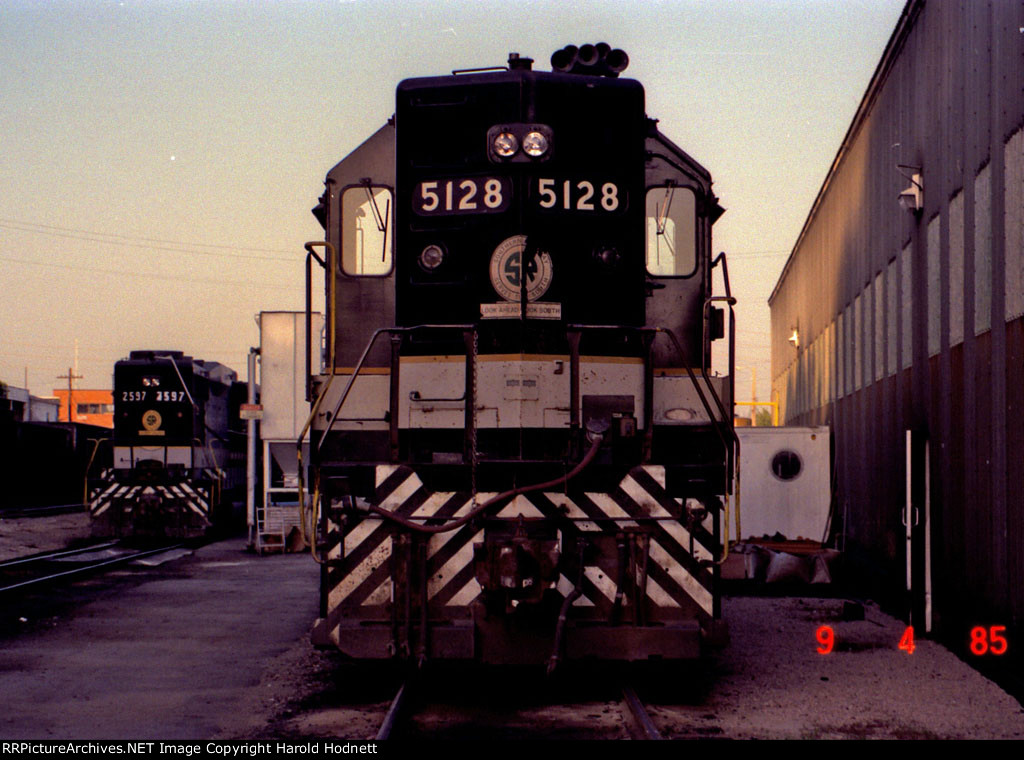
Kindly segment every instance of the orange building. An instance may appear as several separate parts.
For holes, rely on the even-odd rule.
[[[112,390],[74,389],[72,393],[71,416],[70,421],[110,428],[113,428],[113,417],[114,413],[113,394]],[[59,401],[59,421],[69,421],[68,388],[53,389],[53,394]]]

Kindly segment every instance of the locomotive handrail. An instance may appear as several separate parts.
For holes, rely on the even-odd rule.
[[[737,531],[737,539],[739,539],[739,464],[740,442],[732,421],[732,414],[726,415],[726,411],[707,374],[706,367],[701,366],[701,374],[723,418],[729,420],[726,428],[732,443],[727,443],[718,423],[712,414],[712,423],[726,450],[727,460],[727,468],[724,494],[725,504],[725,518],[724,522],[726,533],[723,543],[723,554],[716,564],[723,564],[729,556],[728,522],[729,487],[735,477],[736,507],[735,511]],[[684,359],[684,365],[706,409],[708,406],[691,367]],[[680,357],[684,357],[681,346],[673,332],[664,328],[656,328],[658,332],[664,332],[668,334]],[[709,298],[705,304],[705,309],[711,301],[718,299],[736,301],[730,296]],[[731,336],[734,337],[734,322],[731,315],[730,320]],[[731,370],[730,375],[730,398],[733,397],[732,383],[733,379]],[[730,368],[732,365],[732,339],[730,345]],[[730,302],[730,313],[732,316],[732,306]]]
[[[370,353],[376,341],[381,334],[402,334],[424,329],[447,329],[463,331],[477,329],[474,324],[456,324],[452,325],[432,324],[424,324],[406,327],[394,327],[380,328],[374,332],[353,370],[341,395],[332,412],[326,428],[317,447],[317,452],[321,449],[326,438],[338,416],[338,413],[346,400]],[[393,416],[396,410],[391,410]],[[309,423],[313,422],[311,417]]]
[[[312,375],[310,363],[310,356],[312,352],[311,287],[311,259],[315,258],[322,268],[327,272],[328,264],[315,252],[314,248],[322,246],[326,249],[328,254],[327,258],[332,264],[336,258],[334,246],[329,241],[309,241],[303,246],[307,252],[305,271],[306,269],[306,292],[305,313],[306,323],[305,337],[306,399],[307,403],[312,400]],[[329,335],[332,376],[334,368],[333,352],[334,348],[334,328],[332,315],[331,331]],[[334,314],[335,303],[334,298],[335,290],[332,270],[331,293],[331,314]]]
[[[667,334],[683,361],[683,366],[686,370],[693,384],[713,426],[718,430],[719,424],[690,366],[685,360],[685,354],[673,331],[664,327],[652,326],[636,327],[617,325],[592,325],[570,324],[566,326],[568,330],[580,332],[587,330],[615,330],[654,334]],[[727,414],[704,369],[702,367],[702,374],[714,399],[723,418],[727,418]],[[723,436],[719,433],[724,445],[728,445]]]
[[[730,486],[734,476],[736,480],[737,517],[739,500],[738,485],[739,468],[738,457],[740,445],[739,439],[731,422],[732,416],[728,414],[712,383],[705,367],[701,366],[701,374],[723,420],[730,420],[724,426],[729,435],[723,432],[723,425],[715,415],[691,366],[685,359],[685,353],[674,332],[668,328],[657,326],[634,327],[615,325],[592,325],[568,324],[566,329],[578,332],[589,330],[618,330],[652,334],[666,334],[678,353],[713,427],[726,450],[727,468],[724,494],[727,505]],[[705,310],[712,301],[722,300],[729,303],[732,315],[732,305],[736,300],[730,295],[709,298],[705,304]],[[731,335],[730,346],[730,366],[732,366],[732,353],[731,348],[734,336],[734,322],[730,320]],[[728,534],[724,543],[724,554],[719,563],[724,562],[728,555]],[[726,507],[726,528],[728,531],[728,505]],[[737,537],[739,537],[739,525],[737,521]],[[730,384],[732,379],[730,372]]]
[[[95,444],[85,469],[83,491],[83,505],[89,506],[88,491],[89,472],[95,459],[96,455],[101,444],[111,440],[110,438],[101,438],[97,439],[87,439]]]
[[[711,424],[726,450],[728,469],[726,476],[725,493],[727,499],[733,472],[734,456],[740,445],[733,426],[727,424],[728,436],[723,430],[722,420],[731,419],[726,410],[703,366],[700,371],[721,418],[716,416],[691,366],[685,360],[685,354],[673,331],[665,327],[567,324],[567,331],[579,333],[590,330],[619,330],[656,335],[662,333],[667,335],[675,348],[699,397]],[[346,385],[332,411],[316,448],[319,453],[369,355],[381,334],[400,335],[423,329],[473,331],[478,328],[473,324],[424,324],[405,327],[389,327],[377,329],[372,335],[348,378]],[[335,368],[332,361],[331,373],[328,383],[318,397],[297,441],[300,512],[303,516],[303,530],[305,530],[305,509],[304,496],[305,480],[303,470],[302,443],[319,412],[320,407],[335,376]],[[705,304],[705,311],[711,302],[719,300],[729,302],[730,308],[736,299],[730,296],[708,298]],[[307,538],[315,558],[315,521],[308,532],[314,539]],[[489,506],[502,497],[507,496],[506,492],[492,498],[471,513],[475,515],[482,507]],[[319,483],[312,507],[316,509],[320,491]],[[427,528],[410,522],[416,529]],[[731,333],[734,333],[734,323],[730,320]],[[592,447],[588,454],[596,454],[596,449]],[[428,532],[441,532],[433,529],[434,525]],[[577,474],[575,469],[570,476]],[[590,461],[585,457],[586,465]],[[581,462],[580,469],[585,465]]]
[[[705,301],[703,323],[706,329],[708,322],[708,311],[714,301],[722,301],[728,304],[730,320],[728,353],[729,357],[729,397],[735,404],[735,313],[733,307],[737,300],[732,296],[726,255],[724,251],[712,260],[711,267],[712,271],[720,262],[722,266],[723,282],[726,293],[725,297],[713,296]],[[740,500],[740,462],[741,446],[739,438],[732,426],[735,449],[734,465],[733,470],[730,474],[734,481],[736,497],[735,515],[736,533],[737,540],[741,539]]]
[[[429,324],[406,327],[389,327],[377,329],[370,338],[367,345],[355,366],[342,393],[329,418],[325,429],[315,450],[318,454],[338,417],[338,413],[346,400],[374,345],[381,334],[402,334],[421,329],[477,330],[475,325],[435,325]],[[314,421],[336,375],[335,363],[332,350],[330,372],[327,384],[319,394],[301,431],[297,440],[298,482],[300,516],[301,527],[306,541],[310,546],[314,559],[318,562],[323,562],[316,556],[315,523],[315,511],[312,516],[314,520],[307,533],[305,522],[305,483],[302,444]],[[316,510],[320,490],[318,482],[311,509]],[[392,409],[392,420],[396,410]],[[316,245],[310,242],[307,246]]]
[[[334,266],[337,257],[333,244],[328,241],[308,241],[303,245],[307,253],[305,267],[306,280],[305,305],[305,345],[306,395],[307,402],[312,401],[312,374],[309,357],[312,352],[311,285],[312,276],[311,267],[311,259],[315,258],[324,270],[328,272],[329,281],[331,324],[328,338],[330,371],[328,382],[312,408],[309,416],[298,438],[297,445],[300,527],[304,539],[310,546],[314,559],[320,562],[315,553],[315,541],[309,540],[309,533],[315,532],[315,523],[307,533],[305,522],[305,482],[302,455],[302,443],[335,376],[334,345],[334,324],[336,284],[336,274]],[[314,251],[315,247],[324,247],[327,252],[327,262]],[[314,511],[319,489],[314,498]]]
[[[721,301],[728,304],[730,317],[729,322],[729,398],[734,404],[735,396],[735,316],[733,307],[737,300],[730,295],[710,297],[704,301],[704,325],[708,325],[708,316],[713,303]],[[739,491],[740,477],[740,451],[741,445],[738,434],[736,434],[734,425],[730,425],[735,453],[730,457],[728,477],[734,481],[736,497],[735,517],[737,541],[740,537],[740,495]],[[725,281],[727,293],[729,292],[727,268],[724,268]],[[725,411],[716,394],[715,398],[724,416]],[[725,263],[723,252],[716,261],[720,260]],[[702,367],[702,373],[707,379],[706,370]]]
[[[220,494],[223,490],[223,483],[225,475],[218,462],[212,446],[204,443],[197,438],[192,439],[201,448],[205,448],[213,465],[212,471],[215,477],[211,481],[211,506],[220,502]],[[203,468],[208,470],[211,468]]]

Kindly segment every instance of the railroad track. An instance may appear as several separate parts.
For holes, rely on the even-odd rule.
[[[64,514],[78,513],[87,511],[88,506],[77,502],[77,504],[40,506],[36,507],[11,507],[0,510],[0,519],[32,518],[33,517],[46,517]]]
[[[380,741],[391,739],[395,732],[396,726],[401,718],[407,718],[409,698],[412,688],[412,679],[402,683],[391,702],[380,727],[375,736],[375,740]]]
[[[403,737],[416,711],[427,709],[427,705],[422,704],[423,683],[414,675],[401,684],[389,705],[374,738],[379,741]],[[646,708],[632,687],[626,686],[621,689],[621,698],[618,704],[629,738],[636,740],[659,740],[663,739]],[[563,728],[543,720],[536,730],[516,731],[517,738],[564,738]],[[589,704],[550,705],[581,716],[594,711],[594,706]],[[455,708],[459,714],[464,713],[466,724],[476,724],[480,722],[473,707]],[[603,738],[609,732],[607,727],[596,728],[593,736],[579,736],[574,738]],[[444,711],[452,709],[450,705],[440,708],[435,706],[431,709]],[[495,733],[502,734],[502,727],[495,726]],[[620,736],[610,736],[607,738],[625,738]],[[570,728],[572,732],[579,728]]]
[[[183,543],[168,544],[142,550],[125,547],[119,542],[115,541],[86,546],[76,549],[42,553],[0,562],[0,598],[46,584],[81,576],[181,547]]]
[[[623,700],[631,717],[635,732],[634,739],[649,740],[660,740],[664,738],[653,722],[645,706],[631,687],[627,686],[623,688]]]

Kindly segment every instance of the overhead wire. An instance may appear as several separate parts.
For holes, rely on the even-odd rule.
[[[248,251],[256,253],[274,253],[289,254],[288,250],[282,249],[251,247],[238,245],[192,242],[134,236],[74,228],[63,227],[0,217],[0,228],[29,233],[121,246],[209,256],[269,261],[296,261],[296,255],[279,256],[254,256],[237,253],[239,251]],[[205,248],[223,249],[223,252],[200,250]]]
[[[135,277],[192,282],[200,282],[218,285],[235,285],[265,289],[294,291],[294,287],[289,285],[262,283],[251,280],[244,281],[230,280],[219,278],[204,278],[187,275],[178,275],[150,272],[132,272],[117,270],[105,269],[74,264],[58,264],[50,262],[40,262],[22,259],[0,256],[0,261],[5,261],[32,266],[37,266],[75,271],[90,272],[115,276]]]

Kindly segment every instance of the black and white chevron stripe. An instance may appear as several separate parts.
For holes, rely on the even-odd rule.
[[[686,528],[681,501],[666,494],[665,471],[660,465],[634,468],[612,492],[547,492],[518,495],[492,516],[502,518],[549,518],[557,522],[562,540],[582,534],[614,533],[643,523],[650,536],[647,589],[648,605],[655,610],[692,609],[701,620],[714,615],[714,581],[709,562],[718,556],[711,515],[691,532]],[[328,627],[333,630],[345,617],[366,618],[383,614],[381,607],[392,601],[391,561],[396,529],[391,523],[373,515],[346,524],[344,536],[337,524],[330,524],[328,544]],[[473,568],[473,544],[484,541],[483,530],[468,524],[452,532],[432,535],[427,540],[428,596],[432,614],[455,613],[471,604],[482,593]],[[412,468],[396,465],[377,466],[375,505],[407,518],[437,518],[440,523],[459,517],[495,494],[479,493],[475,500],[467,493],[428,491]],[[591,608],[595,618],[610,615],[616,594],[616,556],[603,556],[584,568],[583,593],[574,604],[579,608]],[[574,582],[562,575],[554,586],[564,596],[571,592]]]

